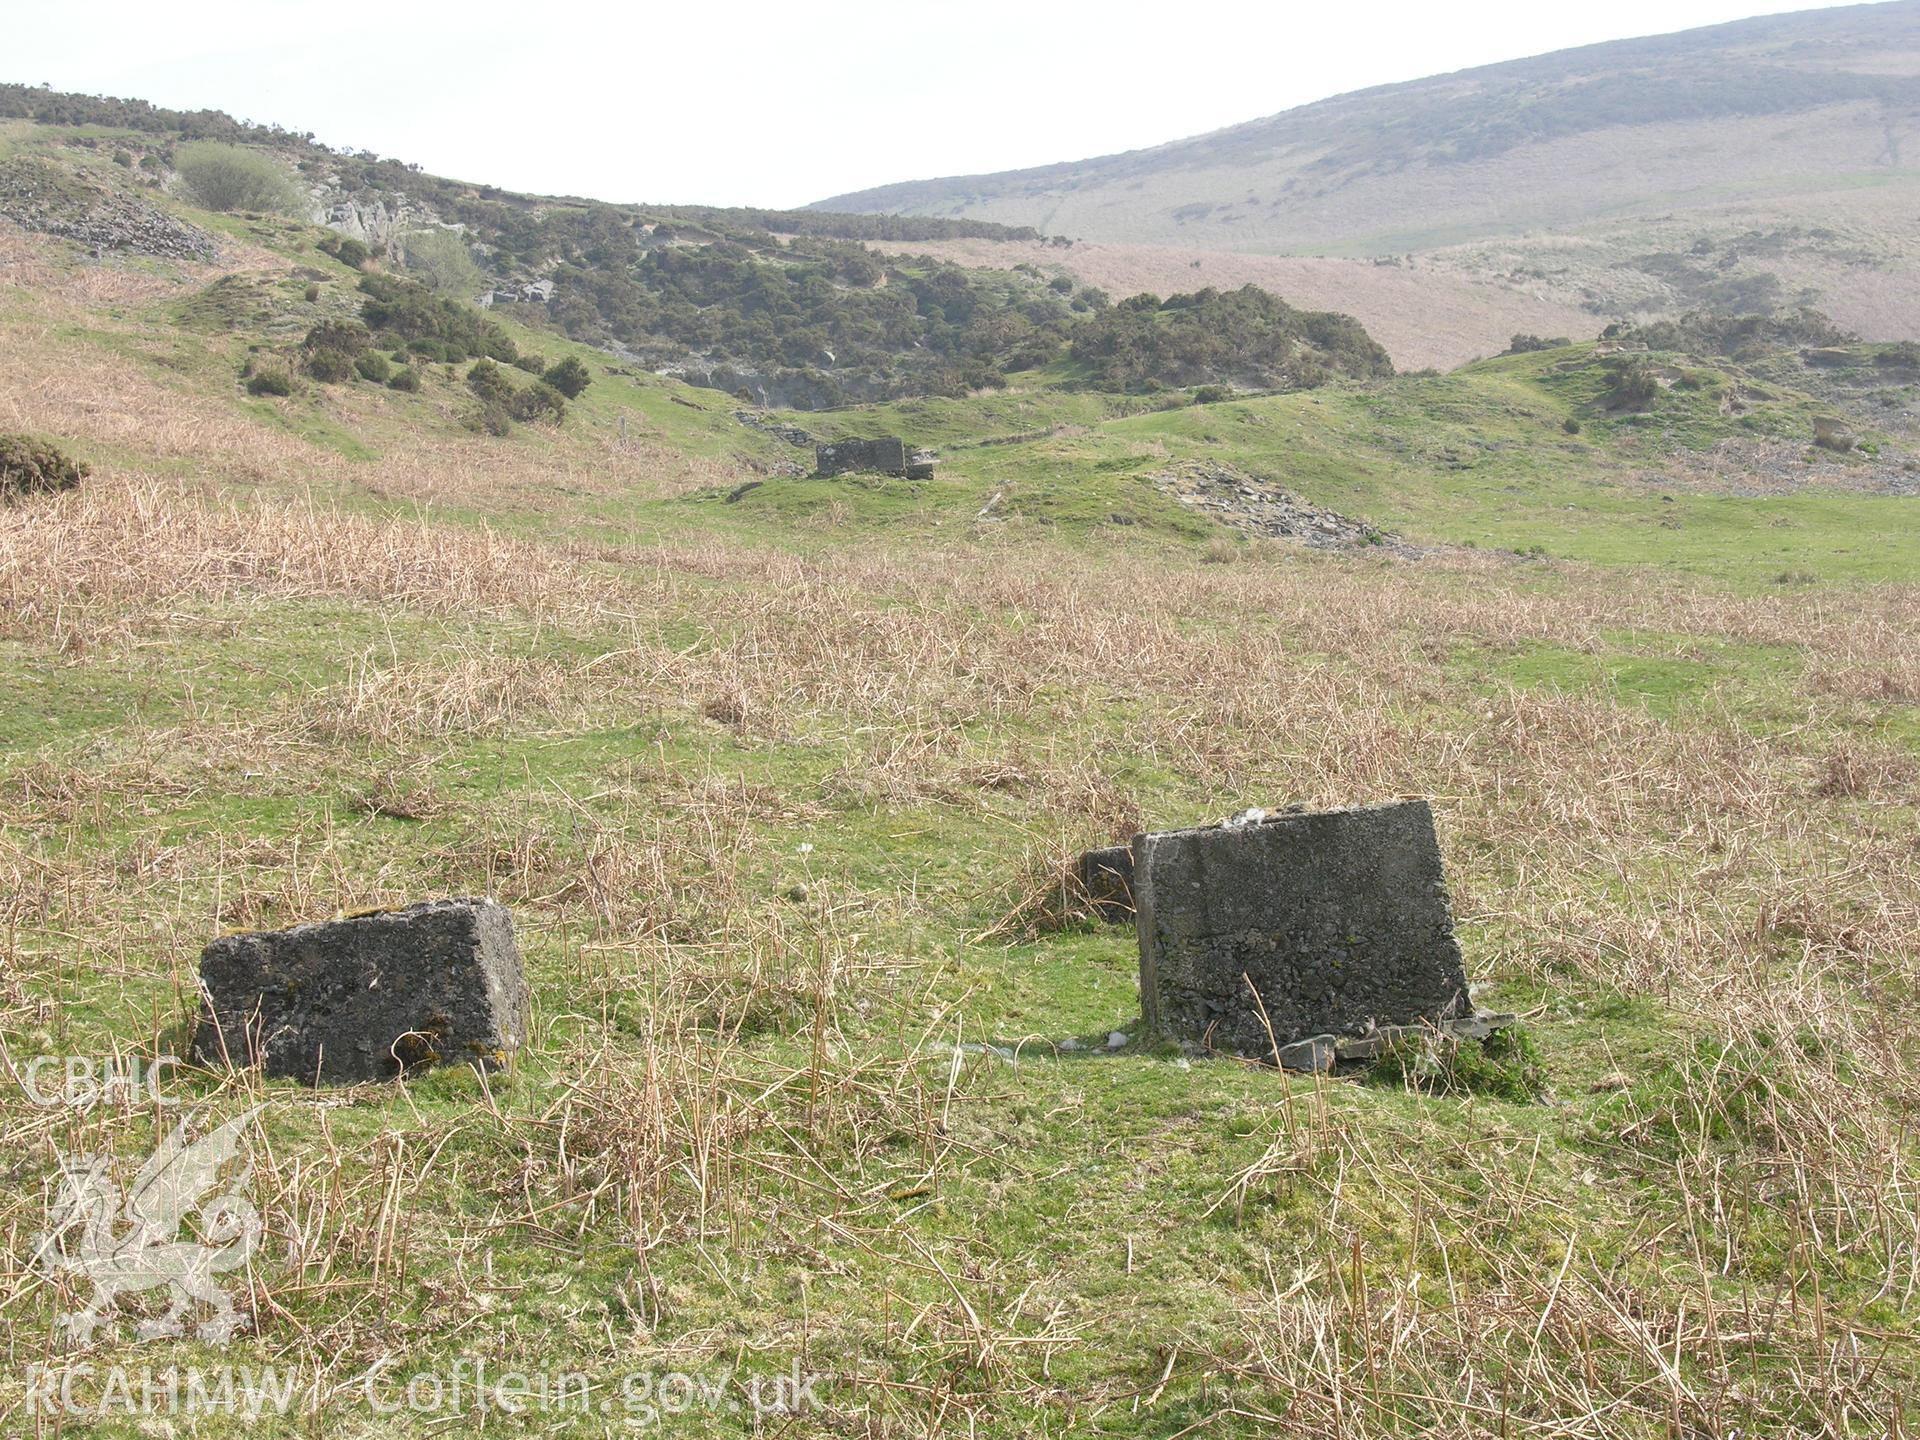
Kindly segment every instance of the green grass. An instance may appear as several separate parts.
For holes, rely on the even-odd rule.
[[[517,593],[405,604],[278,576],[274,555],[168,554],[180,575],[238,578],[149,601],[85,584],[0,629],[0,1034],[15,1057],[174,1043],[207,937],[428,894],[492,892],[513,907],[536,998],[536,1043],[486,1085],[464,1070],[342,1095],[272,1083],[257,1181],[281,1227],[259,1268],[261,1329],[229,1350],[113,1341],[93,1361],[285,1362],[344,1386],[385,1355],[410,1374],[483,1353],[494,1370],[824,1369],[834,1413],[793,1431],[1272,1434],[1280,1410],[1317,1434],[1547,1428],[1577,1419],[1546,1387],[1594,1365],[1624,1434],[1704,1433],[1745,1405],[1774,1428],[1872,1434],[1916,1377],[1899,1276],[1914,1254],[1897,1178],[1911,1168],[1903,1111],[1906,1038],[1884,1020],[1910,992],[1912,704],[1831,698],[1822,667],[1899,668],[1898,604],[1858,585],[1917,573],[1910,502],[1819,489],[1763,501],[1653,491],[1632,477],[1666,446],[1714,439],[1704,385],[1657,402],[1652,426],[1600,413],[1586,350],[1491,362],[1448,377],[1163,410],[1034,382],[1005,394],[791,418],[823,436],[895,431],[945,452],[934,481],[769,477],[801,451],[736,424],[728,397],[610,369],[604,356],[516,327],[516,343],[596,370],[567,424],[460,451],[430,501],[382,490],[386,474],[458,443],[462,382],[437,368],[418,398],[352,385],[248,402],[235,382],[243,356],[311,324],[303,283],[275,278],[254,293],[181,296],[136,315],[0,321],[64,357],[128,362],[192,416],[313,442],[276,460],[143,454],[140,439],[77,438],[88,457],[185,488],[180,503],[431,514],[439,528],[402,534],[431,573],[435,542],[482,525],[610,592],[583,611]],[[1524,1012],[1527,1045],[1350,1084],[1105,1040],[1140,1028],[1135,946],[1124,928],[995,931],[1058,848],[1263,803],[1413,789],[1437,796],[1465,955],[1487,1005]],[[1197,458],[1231,463],[1415,538],[1593,563],[1393,564],[1249,546],[1233,566],[1196,563],[1213,531],[1147,483],[1159,469]],[[21,1135],[3,1220],[23,1238],[41,1222],[51,1143],[140,1157],[157,1136],[144,1110],[44,1123],[8,1093],[0,1112]],[[350,1389],[266,1433],[418,1434],[421,1423],[369,1416]],[[23,1286],[4,1312],[20,1356],[50,1353],[54,1296]],[[485,1434],[601,1434],[605,1417],[494,1414],[445,1422]],[[626,426],[673,483],[596,489]],[[1818,789],[1823,761],[1849,747],[1880,766],[1854,795]],[[244,232],[320,269],[298,226]],[[246,1097],[193,1074],[180,1090],[230,1114]],[[1753,1018],[1779,996],[1801,1007],[1806,1037]],[[1783,394],[1762,415],[1790,434],[1809,402]],[[687,1433],[749,1433],[727,1412],[688,1419]],[[497,497],[486,482],[517,466],[535,486]]]
[[[1188,459],[1223,459],[1324,505],[1414,539],[1612,565],[1655,565],[1758,587],[1797,567],[1848,583],[1899,580],[1920,570],[1920,527],[1909,499],[1846,491],[1844,461],[1813,460],[1801,493],[1752,498],[1656,488],[1637,478],[1666,452],[1704,449],[1731,436],[1811,440],[1816,401],[1776,388],[1739,418],[1719,414],[1726,375],[1697,367],[1642,414],[1611,413],[1602,399],[1607,383],[1589,345],[1480,363],[1445,377],[1403,379],[1363,390],[1336,389],[1125,415],[1109,400],[1036,386],[973,400],[903,402],[824,417],[788,417],[827,436],[892,433],[941,448],[940,485],[913,490],[881,484],[844,485],[828,493],[811,484],[778,480],[752,497],[750,513],[811,512],[833,493],[853,523],[877,527],[953,525],[1003,489],[1005,511],[1064,534],[1111,534],[1116,517],[1154,535],[1192,539],[1212,529],[1156,492],[1149,477]],[[1581,421],[1580,434],[1565,433],[1568,418]]]

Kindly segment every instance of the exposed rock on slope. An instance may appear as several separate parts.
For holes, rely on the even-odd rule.
[[[1152,477],[1155,485],[1185,505],[1231,527],[1263,535],[1296,540],[1312,548],[1333,550],[1383,546],[1401,554],[1418,554],[1418,550],[1392,538],[1370,524],[1308,503],[1271,481],[1217,462],[1196,460]]]
[[[0,215],[29,230],[61,237],[100,250],[203,263],[216,260],[220,251],[210,235],[137,198],[92,185],[76,175],[24,157],[0,164]]]

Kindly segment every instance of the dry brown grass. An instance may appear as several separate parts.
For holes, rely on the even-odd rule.
[[[257,1197],[285,1261],[249,1279],[254,1349],[343,1384],[376,1358],[478,1346],[521,1365],[818,1346],[860,1373],[833,1422],[853,1434],[1025,1428],[1069,1415],[1136,1428],[1457,1435],[1887,1434],[1916,1375],[1908,1321],[1920,1292],[1912,1107],[1920,1059],[1900,1008],[1920,983],[1920,870],[1912,748],[1898,738],[1920,662],[1915,586],[1750,595],[1657,575],[1524,568],[1459,554],[1411,566],[1363,556],[1219,565],[997,541],[907,553],[873,541],[795,551],[706,540],[631,550],[510,538],[481,527],[356,514],[279,480],[323,464],[303,442],[232,436],[190,416],[156,442],[168,455],[259,467],[244,501],[126,467],[0,520],[0,643],[89,738],[48,736],[0,774],[0,1020],[17,1046],[161,1049],[190,1003],[191,963],[206,934],[466,890],[511,903],[540,983],[539,1035],[521,1071],[485,1088],[287,1096],[257,1138]],[[1079,845],[1257,803],[1330,804],[1402,794],[1434,796],[1474,968],[1527,998],[1570,1094],[1540,1113],[1283,1082],[1141,1057],[1105,1062],[1186,1090],[1161,1130],[1122,1133],[1105,1078],[1028,1063],[1064,1037],[1006,997],[1049,952],[1003,950],[1025,858],[1049,874]],[[1620,697],[1515,686],[1501,662],[1534,646],[1602,654],[1624,633],[1668,659],[1716,646],[1765,646],[1795,657],[1776,691],[1712,690],[1666,719]],[[0,1113],[22,1179],[0,1203],[10,1235],[37,1226],[52,1152],[108,1144],[130,1115],[54,1116],[8,1101]],[[469,505],[500,494],[451,447],[412,452],[397,484]],[[60,1292],[14,1268],[0,1310],[37,1347]],[[1637,1006],[1640,1054],[1600,1055],[1586,1016]],[[92,683],[143,698],[121,723],[73,702]],[[965,1048],[1030,1019],[1017,1063]],[[1023,1214],[1050,1186],[1074,1189],[1060,1219]],[[311,1425],[339,1424],[348,1401],[327,1394]],[[352,637],[317,660],[293,639]],[[1261,1128],[1217,1135],[1236,1104]],[[111,411],[60,413],[115,434]],[[22,405],[69,404],[43,384]]]

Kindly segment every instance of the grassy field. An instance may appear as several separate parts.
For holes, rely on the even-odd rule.
[[[1047,389],[796,420],[823,435],[894,428],[945,451],[938,480],[815,482],[780,473],[801,451],[735,423],[727,398],[595,365],[596,382],[562,430],[469,435],[458,378],[435,371],[422,395],[312,385],[288,400],[248,400],[233,378],[248,351],[347,303],[348,276],[279,222],[237,222],[228,274],[101,266],[14,231],[0,237],[0,428],[59,437],[96,467],[80,491],[0,512],[0,1027],[8,1058],[169,1054],[182,1045],[200,948],[215,935],[445,894],[492,894],[512,908],[535,990],[536,1035],[509,1072],[332,1092],[184,1071],[168,1087],[224,1120],[257,1104],[250,1189],[268,1238],[233,1287],[252,1323],[228,1348],[115,1334],[75,1354],[55,1324],[86,1287],[28,1267],[63,1155],[110,1151],[130,1175],[173,1118],[144,1103],[48,1110],[7,1085],[0,1414],[25,1433],[156,1434],[113,1406],[108,1366],[272,1366],[296,1381],[285,1416],[195,1415],[189,1434],[730,1434],[1899,1435],[1920,1375],[1913,1001],[1920,954],[1920,677],[1913,501],[1849,489],[1846,461],[1809,464],[1809,489],[1752,500],[1667,484],[1673,465],[1731,433],[1805,441],[1812,402],[1785,392],[1724,425],[1703,381],[1633,420],[1599,408],[1590,354],[1549,351],[1434,379],[1180,409]],[[1142,1043],[1131,936],[1057,914],[1048,880],[1078,847],[1247,806],[1433,797],[1471,973],[1486,1005],[1519,1011],[1547,1084],[1533,1100],[1383,1076],[1309,1080]],[[1430,552],[1322,554],[1218,531],[1149,483],[1167,465],[1215,457],[1391,529]],[[579,1374],[590,1389],[513,1413],[472,1371]],[[797,1414],[754,1416],[749,1381],[818,1376]],[[77,1416],[47,1418],[32,1366],[73,1374]],[[723,1387],[698,1401],[634,1378],[668,1371]]]

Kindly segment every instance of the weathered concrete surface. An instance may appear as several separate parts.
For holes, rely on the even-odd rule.
[[[909,469],[908,453],[904,441],[897,437],[881,437],[869,439],[852,439],[816,446],[816,477],[831,477],[852,473],[879,473],[895,476],[907,476]]]
[[[1081,856],[1077,868],[1079,882],[1096,917],[1109,922],[1127,922],[1133,919],[1135,910],[1132,892],[1133,870],[1133,854],[1130,844],[1090,850]]]
[[[508,911],[490,900],[454,899],[286,930],[226,936],[205,947],[201,962],[203,1005],[194,1045],[195,1058],[205,1064],[261,1065],[266,1073],[316,1084],[390,1079],[423,1066],[462,1061],[493,1069],[528,1038],[530,1016],[529,994]]]
[[[1363,1034],[1379,1026],[1441,1022],[1472,1013],[1462,961],[1455,938],[1431,809],[1416,801],[1314,814],[1285,814],[1246,824],[1143,835],[1133,841],[1133,892],[1140,943],[1142,1003],[1149,1028],[1160,1034],[1258,1057],[1310,1036]]]

